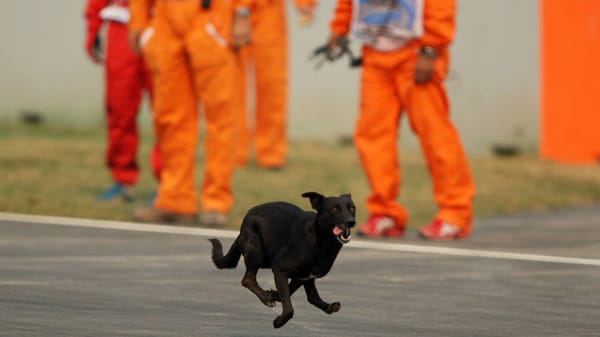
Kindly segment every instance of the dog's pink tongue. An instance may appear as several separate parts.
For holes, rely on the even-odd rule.
[[[342,228],[335,226],[333,230],[333,234],[336,236],[340,235],[345,231]]]

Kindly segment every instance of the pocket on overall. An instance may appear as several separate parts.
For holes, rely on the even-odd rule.
[[[185,43],[190,55],[192,67],[196,69],[208,66],[216,65],[228,62],[233,58],[233,51],[231,50],[229,40],[209,21],[200,22],[194,27],[194,31],[188,36]]]

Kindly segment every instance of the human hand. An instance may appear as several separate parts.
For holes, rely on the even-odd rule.
[[[417,61],[415,67],[415,82],[418,84],[424,84],[432,80],[435,68],[435,58],[425,55],[418,55]]]
[[[101,41],[99,36],[97,34],[96,36],[92,36],[88,37],[88,41],[86,43],[86,51],[89,57],[92,61],[93,62],[97,64],[102,64],[103,60],[102,51]]]
[[[304,5],[302,6],[298,6],[297,9],[298,11],[300,16],[299,21],[300,25],[305,26],[310,25],[314,20],[314,16],[315,6],[313,5]]]
[[[235,50],[239,49],[251,43],[252,38],[251,33],[252,33],[251,24],[251,19],[249,15],[240,15],[236,14],[234,17],[232,32],[232,43]]]
[[[128,35],[130,48],[135,54],[139,54],[140,52],[140,40],[142,32],[143,31],[137,30],[130,30]]]
[[[327,44],[328,48],[333,49],[335,49],[337,46],[339,41],[342,37],[342,35],[334,33],[332,33],[329,38],[328,37]]]
[[[341,42],[345,39],[345,36],[340,34],[332,33],[329,38],[327,42],[327,53],[326,55],[329,60],[334,60],[340,57],[341,56],[341,52],[340,50],[341,46]]]

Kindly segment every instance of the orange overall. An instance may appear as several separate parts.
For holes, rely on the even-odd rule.
[[[472,205],[475,189],[466,157],[456,129],[450,119],[448,98],[443,82],[447,74],[449,63],[448,47],[454,36],[455,0],[425,0],[423,23],[424,32],[421,37],[411,40],[400,49],[387,52],[378,51],[366,44],[363,48],[363,64],[360,93],[361,97],[360,112],[355,131],[354,139],[372,191],[367,201],[367,207],[370,213],[390,216],[399,224],[406,225],[409,213],[397,202],[401,183],[397,143],[401,114],[405,109],[413,131],[418,136],[433,181],[434,195],[438,208],[436,218],[456,225],[466,234],[470,231],[473,211]],[[435,61],[435,72],[432,80],[423,84],[416,84],[414,78],[416,60],[422,46],[432,46],[440,53]],[[331,24],[332,33],[344,36],[349,32],[353,9],[353,0],[338,0],[335,16]]]
[[[184,214],[195,214],[198,209],[198,199],[195,180],[195,162],[199,131],[199,119],[198,102],[202,103],[206,127],[204,160],[205,166],[200,201],[203,210],[228,213],[233,204],[232,180],[234,163],[233,151],[236,66],[234,53],[230,45],[231,29],[235,3],[231,1],[212,1],[211,9],[201,9],[201,0],[132,0],[130,30],[143,32],[140,39],[140,47],[154,78],[154,120],[162,162],[161,181],[154,206],[159,209]]]
[[[275,167],[284,165],[288,150],[287,127],[288,93],[288,43],[285,0],[266,0],[262,6],[257,6],[252,12],[252,43],[240,51],[240,76],[239,83],[240,97],[237,119],[239,123],[239,130],[237,137],[236,162],[243,166],[248,162],[250,149],[253,144],[257,163],[263,167]],[[254,79],[255,85],[255,109],[249,109],[247,101],[247,85],[248,77]],[[315,0],[295,0],[296,6],[315,6]],[[255,111],[253,121],[248,125],[249,110]],[[249,74],[249,70],[253,70],[253,76]]]

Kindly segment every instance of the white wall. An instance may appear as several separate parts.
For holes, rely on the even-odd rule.
[[[452,107],[452,115],[468,151],[478,153],[489,150],[493,143],[509,143],[528,149],[537,148],[538,136],[539,87],[538,50],[538,2],[534,0],[458,0],[458,10],[457,35],[452,50],[452,60],[451,73],[447,81]],[[292,24],[293,57],[292,62],[292,132],[296,135],[334,136],[351,133],[357,113],[359,70],[349,70],[345,61],[338,64],[326,65],[319,71],[314,71],[305,60],[312,48],[325,40],[334,1],[322,1],[316,24],[307,30]],[[403,119],[402,141],[405,146],[414,148],[418,145],[409,128],[407,121]],[[358,50],[358,44],[353,47]]]
[[[453,107],[452,114],[469,153],[487,151],[492,143],[507,142],[530,148],[537,146],[538,122],[538,2],[534,0],[458,0],[458,33],[453,49],[452,74],[447,82]],[[83,0],[22,0],[16,1],[0,0],[0,42],[0,120],[15,120],[21,110],[37,110],[43,112],[48,120],[63,123],[89,123],[102,126],[102,69],[88,61],[83,50],[84,35]],[[358,93],[359,71],[349,69],[345,60],[334,64],[327,64],[317,71],[307,59],[314,48],[324,43],[328,35],[328,25],[334,5],[334,0],[321,0],[316,22],[310,27],[300,27],[292,7],[289,5],[291,37],[291,62],[290,133],[292,137],[316,137],[330,139],[351,134],[358,109]],[[406,147],[417,147],[405,120],[401,138]],[[149,124],[147,114],[143,114],[143,122]],[[354,49],[360,50],[355,42]]]
[[[22,0],[18,1],[0,0],[0,20],[2,28],[0,32],[0,117],[15,118],[21,110],[35,110],[43,112],[48,120],[83,122],[102,122],[102,68],[91,64],[84,55],[84,39],[83,0],[62,0],[58,1],[36,0]]]
[[[452,74],[447,82],[452,102],[454,120],[462,133],[463,141],[471,151],[488,150],[491,143],[510,143],[529,149],[537,147],[539,128],[539,39],[538,0],[461,0],[458,7],[458,31],[453,49]]]

